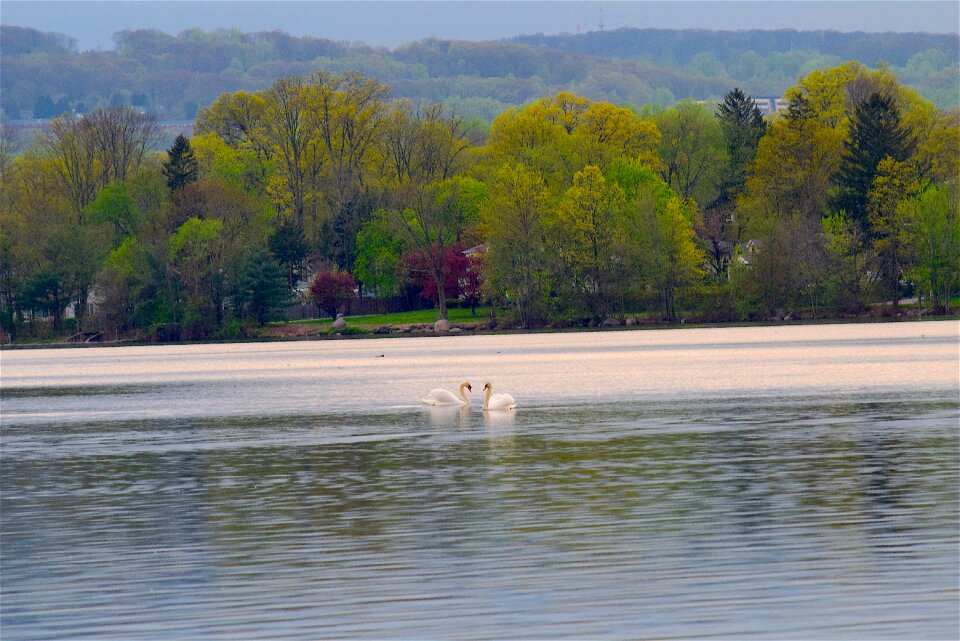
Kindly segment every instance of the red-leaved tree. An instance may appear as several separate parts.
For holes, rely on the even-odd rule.
[[[444,277],[444,294],[447,299],[458,299],[463,297],[465,284],[468,279],[468,272],[470,265],[470,259],[463,254],[463,247],[459,244],[444,248],[442,258]],[[439,289],[436,282],[434,272],[419,252],[406,252],[401,258],[402,265],[409,274],[409,281],[421,288],[420,297],[425,300],[437,306]]]
[[[316,305],[334,318],[342,307],[353,298],[356,287],[356,283],[353,277],[347,272],[333,272],[328,271],[317,273],[310,285],[310,292]]]

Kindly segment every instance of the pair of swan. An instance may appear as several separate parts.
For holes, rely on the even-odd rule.
[[[463,390],[472,391],[472,386],[466,381],[459,385],[458,396],[447,390],[441,389],[432,389],[426,398],[421,399],[423,403],[434,406],[447,405],[455,405],[468,408],[472,403]],[[516,406],[516,401],[511,395],[502,393],[492,394],[492,384],[488,382],[484,385],[485,396],[482,410],[513,410]]]

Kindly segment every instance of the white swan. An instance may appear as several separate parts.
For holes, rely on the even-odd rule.
[[[484,385],[485,395],[485,399],[482,408],[484,410],[513,410],[516,406],[516,401],[511,395],[503,393],[499,393],[491,396],[492,392],[492,384],[488,382]]]
[[[464,388],[472,393],[472,387],[469,382],[464,381],[459,387],[459,397],[448,390],[442,389],[432,389],[426,398],[421,399],[424,404],[435,406],[448,405],[467,406],[471,405],[471,402],[464,392]]]

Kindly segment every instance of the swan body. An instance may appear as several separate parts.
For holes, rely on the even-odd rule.
[[[465,395],[464,390],[472,392],[472,387],[469,382],[465,382],[461,383],[458,390],[459,396],[447,390],[438,388],[431,390],[427,396],[421,400],[424,404],[434,406],[452,405],[459,406],[468,406],[472,404],[469,398]]]
[[[510,394],[500,393],[496,394],[492,394],[492,384],[488,382],[484,386],[485,394],[485,399],[482,408],[484,410],[513,410],[516,406],[516,401]]]

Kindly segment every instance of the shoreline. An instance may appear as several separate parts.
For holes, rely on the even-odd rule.
[[[566,333],[590,333],[714,328],[781,327],[816,325],[928,322],[960,320],[960,312],[941,316],[926,315],[876,316],[837,318],[701,323],[643,324],[588,327],[558,327],[481,329],[476,327],[467,327],[468,323],[461,323],[451,327],[452,331],[439,332],[423,329],[413,331],[404,325],[391,325],[389,330],[378,332],[373,330],[362,332],[330,333],[324,329],[300,335],[272,336],[256,336],[231,339],[212,339],[162,342],[137,339],[125,339],[87,343],[54,342],[50,343],[7,343],[0,345],[0,351],[15,350],[90,348],[108,347],[224,344],[297,342],[336,340],[408,338],[414,337],[441,338],[461,336]],[[327,325],[298,323],[290,323],[286,326],[306,325],[325,329]]]

